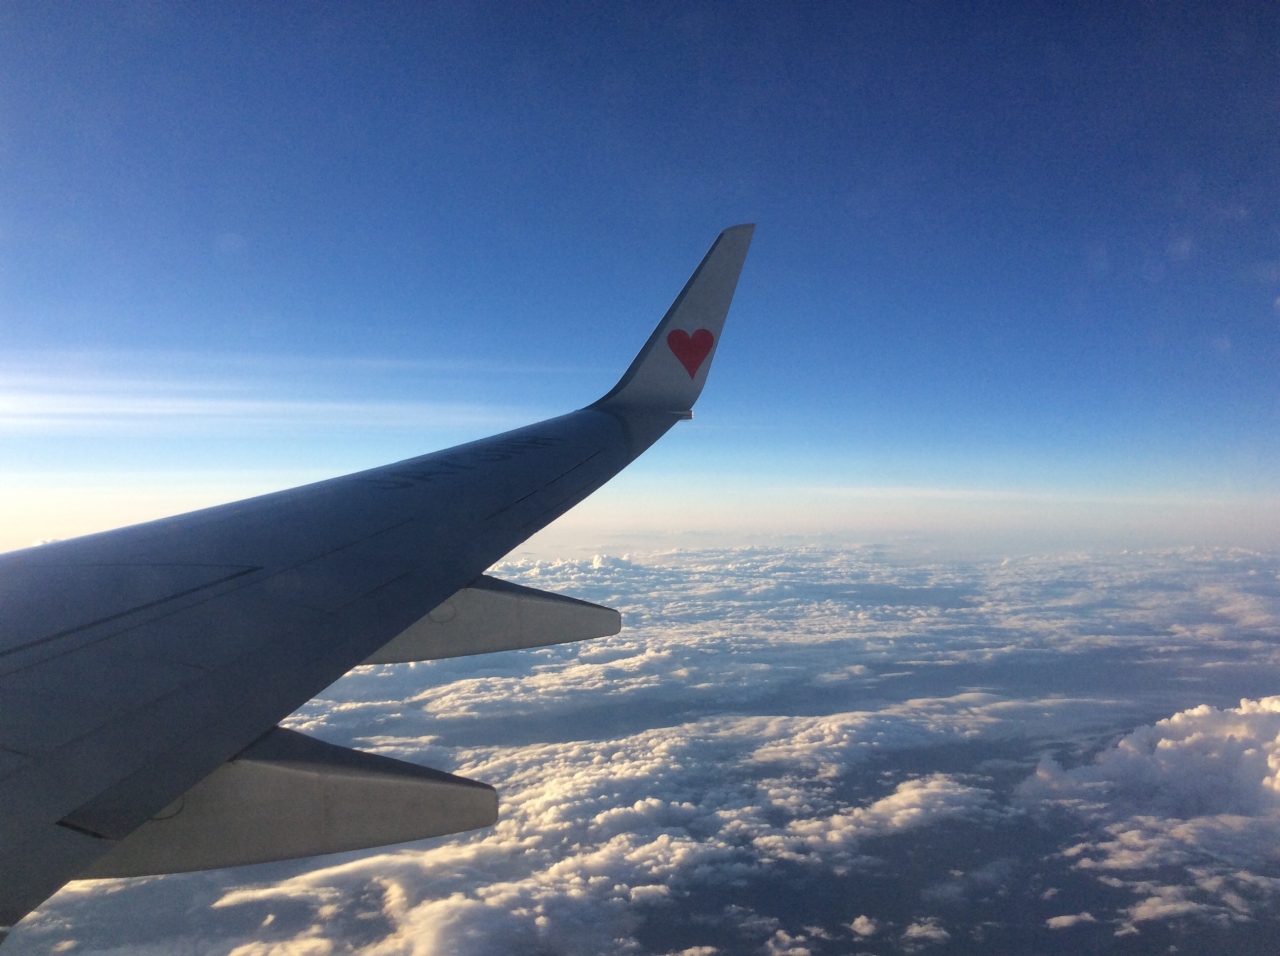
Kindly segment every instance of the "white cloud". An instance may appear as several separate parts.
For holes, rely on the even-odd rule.
[[[1052,929],[1063,929],[1071,927],[1081,923],[1095,923],[1096,919],[1087,911],[1076,914],[1055,916],[1046,920],[1046,925]]]
[[[1143,879],[1127,883],[1142,899],[1127,910],[1130,923],[1192,915],[1233,918],[1274,902],[1275,888],[1270,880],[1256,880],[1249,871],[1275,865],[1280,837],[1280,696],[1241,701],[1239,707],[1222,709],[1201,705],[1132,732],[1098,755],[1092,763],[1066,770],[1046,756],[1033,776],[1019,786],[1020,796],[1035,807],[1063,807],[1096,823],[1097,835],[1063,851],[1079,870],[1116,874],[1177,866],[1187,875],[1185,885],[1157,885]]]
[[[235,947],[227,956],[327,956],[334,951],[334,943],[330,940],[318,936],[311,938],[299,938],[282,943],[250,943]],[[318,932],[322,931],[322,927],[318,926],[314,928]]]
[[[1043,803],[1052,803],[1105,820],[1133,822],[1135,829],[1157,828],[1190,846],[1204,847],[1242,863],[1257,859],[1259,848],[1250,837],[1251,821],[1280,820],[1280,697],[1241,701],[1239,707],[1220,710],[1203,704],[1151,725],[1140,727],[1097,756],[1093,763],[1066,771],[1046,757],[1033,777],[1021,786],[1023,796]],[[1120,839],[1116,852],[1126,854],[1123,861],[1109,865],[1128,867],[1171,862],[1167,857],[1132,858]],[[1107,865],[1108,855],[1094,865]]]
[[[868,937],[874,935],[878,930],[878,925],[875,920],[863,914],[854,919],[848,926],[850,930],[858,936],[863,937]]]
[[[770,956],[811,956],[812,950],[803,944],[807,942],[807,938],[803,935],[793,936],[780,928],[765,944],[765,952]]]
[[[939,924],[938,920],[933,917],[909,924],[902,935],[903,942],[911,948],[909,944],[941,944],[950,940],[951,934]]]
[[[1141,882],[1134,885],[1134,890],[1143,895],[1143,899],[1126,910],[1127,914],[1133,923],[1184,916],[1205,914],[1213,912],[1214,908],[1206,904],[1195,902],[1188,898],[1190,891],[1188,887],[1173,885],[1157,885],[1147,882]]]
[[[826,853],[849,846],[870,837],[902,832],[960,816],[973,817],[995,813],[990,792],[961,784],[944,774],[934,774],[927,778],[902,782],[890,795],[864,807],[854,807],[823,817],[803,818],[790,822],[782,832],[771,832],[756,838],[755,844],[768,850],[771,857],[781,859],[802,859],[809,853]]]

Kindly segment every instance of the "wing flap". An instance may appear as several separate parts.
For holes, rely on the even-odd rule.
[[[622,619],[616,610],[554,593],[516,585],[485,575],[429,612],[362,663],[367,664],[389,664],[440,659],[567,643],[620,633]]]
[[[330,744],[278,727],[231,762],[226,763],[116,845],[80,875],[84,878],[143,876],[277,861],[395,844],[489,826],[497,821],[497,792],[486,784],[394,759]]]

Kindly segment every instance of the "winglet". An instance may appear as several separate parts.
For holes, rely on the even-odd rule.
[[[668,412],[687,418],[705,383],[754,230],[754,223],[729,227],[722,232],[616,386],[591,407],[619,407]]]

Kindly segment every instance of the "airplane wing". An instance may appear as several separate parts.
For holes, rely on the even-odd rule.
[[[486,578],[484,569],[605,483],[690,411],[706,379],[754,228],[746,224],[723,231],[614,390],[587,408],[520,429],[361,473],[175,517],[0,556],[0,927],[12,925],[72,878],[163,873],[289,858],[388,844],[486,825],[497,819],[496,793],[487,785],[381,756],[338,747],[277,727],[278,722],[359,663],[419,660],[551,643],[618,632],[616,611]]]

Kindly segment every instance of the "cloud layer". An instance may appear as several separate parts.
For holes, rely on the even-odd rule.
[[[364,854],[149,880],[73,884],[24,924],[5,947],[22,954],[74,940],[77,952],[305,953],[803,953],[931,951],[990,946],[1017,953],[1069,937],[1101,949],[1135,932],[1185,941],[1224,923],[1237,941],[1262,928],[1280,878],[1276,865],[1280,700],[1257,692],[1275,684],[1280,592],[1275,556],[1213,551],[1027,557],[1000,562],[957,562],[862,550],[737,549],[567,561],[512,561],[495,574],[622,608],[623,634],[589,644],[419,665],[360,668],[294,715],[289,725],[318,736],[484,779],[499,786],[502,817],[491,830]]]

